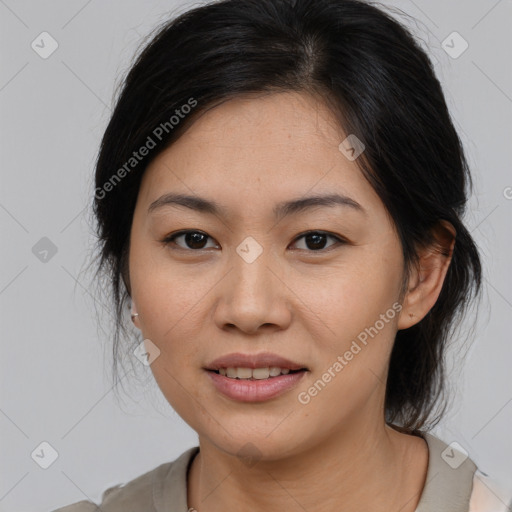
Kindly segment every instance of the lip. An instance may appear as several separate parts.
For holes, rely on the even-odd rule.
[[[204,367],[215,388],[222,394],[230,399],[242,402],[261,402],[275,398],[295,387],[310,370],[303,364],[292,361],[276,354],[265,352],[267,353],[254,354],[232,353],[219,357]],[[228,368],[231,367],[252,368],[277,367],[296,372],[265,379],[235,379],[215,373],[221,368]]]
[[[213,370],[217,371],[221,368],[236,367],[256,369],[254,368],[277,367],[292,370],[308,369],[305,365],[290,360],[276,354],[265,352],[267,353],[253,354],[233,353],[222,356],[209,363],[205,368],[207,370]]]
[[[244,402],[263,402],[277,397],[297,386],[308,372],[306,370],[261,380],[250,380],[229,378],[221,375],[211,370],[206,372],[216,389],[225,396],[233,400]]]

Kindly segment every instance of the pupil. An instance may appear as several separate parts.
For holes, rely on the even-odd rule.
[[[195,232],[193,233],[186,233],[185,238],[186,242],[189,247],[196,248],[202,248],[204,244],[204,239],[202,245],[201,242],[201,238],[206,239],[205,235],[200,233]],[[195,244],[199,243],[199,247]]]
[[[307,246],[311,249],[311,248],[322,249],[325,245],[325,235],[323,234],[311,234],[306,236],[306,242]],[[313,245],[318,245],[319,243],[320,247],[311,247],[309,243],[308,242],[309,240],[313,240]]]

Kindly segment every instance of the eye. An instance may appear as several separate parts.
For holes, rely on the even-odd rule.
[[[310,252],[317,252],[325,249],[325,245],[326,239],[330,238],[336,241],[327,248],[330,248],[337,243],[342,244],[346,242],[339,237],[322,231],[310,231],[298,236],[295,240],[295,244],[298,240],[304,239],[306,247],[306,250],[311,249]],[[304,248],[298,248],[304,251]]]
[[[162,240],[163,246],[174,245],[181,249],[188,250],[199,250],[212,247],[206,247],[207,240],[212,237],[203,232],[195,230],[185,230],[169,235]],[[304,239],[306,247],[299,247],[300,250],[307,250],[310,252],[318,252],[325,249],[326,240],[330,238],[335,242],[326,248],[328,248],[337,243],[342,245],[346,241],[335,235],[321,231],[310,231],[297,236],[292,244],[297,244],[297,241]],[[175,241],[183,238],[184,246]]]
[[[205,247],[206,239],[211,238],[207,234],[200,231],[189,230],[185,231],[181,231],[168,236],[161,242],[166,246],[170,244],[176,245],[182,249],[198,250],[207,248],[209,247]],[[184,247],[174,241],[183,238],[186,246]]]

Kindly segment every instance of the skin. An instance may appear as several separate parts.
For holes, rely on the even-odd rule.
[[[451,258],[427,248],[421,254],[420,267],[412,270],[402,308],[306,406],[297,400],[298,393],[309,389],[365,329],[399,301],[403,272],[402,250],[393,223],[377,194],[364,178],[355,161],[348,160],[337,147],[346,136],[323,103],[306,94],[289,92],[256,97],[237,98],[221,104],[200,117],[178,141],[154,159],[143,176],[133,219],[129,257],[129,274],[136,327],[161,351],[150,367],[158,384],[171,406],[198,433],[200,450],[188,472],[188,506],[202,512],[238,509],[259,511],[314,510],[356,512],[360,510],[414,512],[423,489],[428,465],[428,447],[423,439],[397,432],[384,423],[384,402],[387,367],[396,332],[420,321],[436,302]],[[299,386],[273,399],[259,403],[235,402],[216,391],[203,367],[217,357],[234,352],[252,353],[273,352],[309,367]],[[333,191],[349,196],[363,206],[365,214],[344,206],[318,207],[276,221],[271,210],[278,202]],[[209,215],[181,206],[164,206],[148,214],[149,204],[170,191],[213,199],[228,211],[226,216]],[[191,249],[183,236],[167,245],[161,241],[169,234],[183,229],[198,230],[210,236]],[[248,264],[235,250],[248,235],[254,238],[264,251],[254,262]],[[320,250],[299,235],[308,230],[329,232],[346,241],[343,245],[328,236]],[[247,464],[237,454],[249,441],[255,449],[255,464]],[[449,251],[453,246],[453,228],[445,224],[438,237]]]

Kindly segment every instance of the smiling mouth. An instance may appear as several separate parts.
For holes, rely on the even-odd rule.
[[[214,373],[218,374],[231,379],[248,380],[259,380],[270,379],[285,375],[296,373],[305,372],[306,368],[291,370],[287,368],[273,367],[252,368],[238,367],[228,367],[226,368],[220,368],[217,370],[208,370]]]

